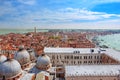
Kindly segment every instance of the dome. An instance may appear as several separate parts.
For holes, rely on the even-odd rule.
[[[14,58],[15,59],[22,65],[23,65],[30,62],[30,56],[28,52],[26,51],[28,50],[22,49],[24,50],[19,50],[19,51],[15,53]]]
[[[0,63],[5,62],[3,61],[7,60],[7,57],[1,54],[0,55]]]
[[[3,62],[0,66],[0,73],[1,75],[7,77],[5,78],[10,78],[15,76],[19,74],[20,72],[21,74],[21,70],[22,70],[20,65],[18,61],[13,59],[9,60],[7,60]]]
[[[50,61],[50,59],[47,55],[43,54],[42,55],[38,57],[36,65],[37,68],[41,69],[46,68],[46,69],[51,66],[49,65],[51,64]]]

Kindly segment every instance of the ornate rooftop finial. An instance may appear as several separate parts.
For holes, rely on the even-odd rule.
[[[10,52],[7,52],[7,61],[12,59],[11,58]]]
[[[41,56],[45,56],[45,54],[41,54]]]
[[[19,47],[19,51],[22,51],[24,49],[24,45],[20,45]]]

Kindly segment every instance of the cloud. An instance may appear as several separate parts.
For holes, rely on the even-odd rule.
[[[29,5],[34,5],[36,2],[36,0],[18,0],[18,2]]]
[[[80,28],[78,29],[85,28],[119,28],[120,22],[119,17],[120,19],[120,14],[110,14],[103,12],[91,11],[90,9],[82,8],[75,8],[71,7],[61,8],[54,9],[48,8],[41,8],[41,6],[38,10],[38,6],[37,4],[37,8],[35,6],[29,7],[27,5],[34,5],[36,2],[36,0],[16,0],[19,2],[15,2],[20,5],[14,6],[13,6],[11,1],[9,1],[5,0],[7,1],[2,5],[0,5],[0,18],[4,18],[6,20],[4,21],[0,21],[0,26],[6,27],[10,27],[29,28],[29,27],[31,28],[35,26],[39,26],[43,28],[65,28]],[[56,3],[62,3],[62,1],[61,0],[57,0]],[[113,0],[109,0],[105,0],[105,2],[112,2]],[[36,10],[33,11],[32,7],[36,8]],[[92,1],[97,1],[94,3],[97,3],[98,0],[94,0]],[[101,0],[101,4],[103,1],[104,0]],[[85,0],[83,1],[87,1],[89,0]],[[22,5],[24,4],[28,4],[26,5]],[[115,1],[117,1],[118,0],[114,0]],[[84,4],[87,5],[87,4],[88,3]],[[69,1],[71,0],[66,0]],[[15,3],[14,0],[13,2]],[[52,6],[55,7],[57,6]],[[53,1],[55,0],[51,0]],[[63,2],[65,2],[64,0]],[[22,4],[20,4],[21,2]]]
[[[66,9],[61,9],[54,11],[46,9],[45,8],[43,12],[42,10],[42,14],[41,11],[33,13],[29,15],[27,15],[25,21],[31,21],[27,23],[31,23],[34,24],[43,28],[59,28],[57,29],[61,28],[64,29],[62,28],[81,29],[81,28],[88,29],[111,29],[109,28],[113,29],[117,29],[120,28],[119,26],[120,24],[120,19],[119,21],[120,15],[114,14],[109,14],[101,12],[93,12],[85,9],[73,8],[64,8]],[[116,19],[110,19],[114,17]],[[76,22],[77,19],[80,22]]]
[[[88,10],[76,8],[66,8],[64,9],[60,9],[56,11],[51,11],[53,10],[44,9],[46,10],[41,12],[43,13],[39,12],[35,12],[37,13],[33,14],[34,16],[34,21],[37,22],[43,22],[48,23],[46,22],[51,23],[51,22],[54,23],[62,23],[67,22],[65,23],[69,22],[73,22],[77,20],[78,21],[89,21],[87,20],[91,21],[95,21],[100,20],[109,19],[113,17],[118,18],[120,18],[120,15],[113,14],[109,14],[101,12],[93,12]]]
[[[65,23],[58,25],[60,24],[55,24],[51,25],[47,26],[49,25],[39,25],[38,28],[47,29],[120,29],[120,19],[116,19],[114,20],[108,20],[93,22],[89,22],[75,23]]]
[[[1,24],[5,26],[7,26],[7,23],[8,23],[14,26],[19,26],[17,27],[22,26],[27,27],[40,26],[44,28],[48,26],[51,26],[47,28],[53,27],[51,28],[63,28],[65,27],[66,29],[68,25],[68,28],[109,28],[106,26],[111,26],[111,25],[115,26],[119,26],[118,25],[120,21],[115,19],[112,22],[111,17],[120,18],[120,15],[113,14],[109,14],[101,12],[95,12],[84,9],[74,8],[66,8],[64,9],[59,9],[55,11],[49,9],[45,9],[40,11],[34,12],[24,11],[27,13],[21,16],[14,17],[10,19],[11,18],[7,18],[10,20],[5,23],[0,23]],[[18,15],[18,13],[13,13],[13,15]],[[56,27],[57,26],[59,27]]]
[[[11,2],[5,2],[1,5],[0,6],[0,11],[1,9],[0,13],[0,17],[6,14],[10,14],[15,11],[15,10],[14,6],[13,8]]]

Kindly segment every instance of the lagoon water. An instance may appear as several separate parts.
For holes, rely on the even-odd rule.
[[[110,34],[112,35],[99,36],[98,39],[100,43],[100,45],[105,45],[112,48],[119,50],[120,50],[120,34]]]
[[[0,34],[4,34],[13,33],[22,33],[33,32],[35,30],[31,29],[0,29]],[[48,30],[41,29],[37,29],[37,32],[48,32]]]

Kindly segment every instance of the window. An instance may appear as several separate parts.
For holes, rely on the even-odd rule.
[[[80,53],[80,51],[77,52]]]
[[[61,55],[59,57],[61,60]]]
[[[75,51],[72,53],[80,53],[80,51]]]
[[[96,61],[93,62],[96,63]]]
[[[77,51],[74,52],[77,53]]]
[[[78,64],[80,64],[80,61],[78,61]]]
[[[91,58],[92,60],[92,55]]]
[[[89,58],[90,60],[90,55]]]
[[[73,59],[73,56],[71,56],[71,59]]]
[[[66,56],[64,56],[64,59],[66,59]]]
[[[99,61],[96,62],[99,63]]]
[[[85,64],[85,61],[84,62]]]
[[[74,59],[76,59],[76,56],[74,56]]]
[[[84,59],[87,59],[87,56],[84,56]]]
[[[93,57],[96,59],[96,56]]]
[[[87,63],[87,61],[84,61],[84,63]]]
[[[87,55],[86,58],[87,60]]]
[[[99,59],[99,56],[97,56],[97,59]]]
[[[58,56],[57,54],[57,58],[58,60]]]
[[[79,56],[74,56],[74,59],[79,59]]]
[[[79,59],[79,56],[76,56],[77,59]]]
[[[74,53],[77,53],[75,50]]]
[[[82,63],[80,60],[80,65]]]
[[[91,62],[92,64],[92,61]]]
[[[90,61],[87,62],[90,63]]]
[[[69,59],[69,56],[67,56],[67,59]]]
[[[74,60],[74,65],[76,63]]]
[[[85,55],[84,58],[85,60]]]
[[[92,59],[92,56],[89,56],[89,59]]]

